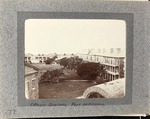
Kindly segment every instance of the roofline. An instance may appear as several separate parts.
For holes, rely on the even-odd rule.
[[[93,54],[89,55],[91,54],[86,54],[78,53],[78,54],[91,56],[100,56],[105,57],[118,58],[125,58],[125,56],[113,56],[103,55],[97,54]]]
[[[28,76],[39,72],[37,71],[32,71],[34,72],[26,73],[25,76]]]
[[[40,70],[40,69],[26,62],[25,61],[24,65],[32,68],[36,70]]]

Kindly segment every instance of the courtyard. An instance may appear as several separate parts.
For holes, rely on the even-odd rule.
[[[62,81],[61,79],[59,83],[55,83],[41,82],[39,84],[39,98],[42,99],[48,99],[55,98],[53,99],[57,98],[61,99],[62,98],[75,98],[81,96],[86,89],[91,86],[95,85],[92,81],[84,80],[81,79],[74,70],[66,69],[65,69],[63,70],[64,76],[62,76]],[[49,65],[43,64],[32,64],[37,67],[41,70],[48,70],[59,69],[63,67],[58,64],[53,64]]]
[[[91,82],[87,81],[75,81],[67,80],[69,81],[64,81],[64,82],[49,84],[51,83],[44,83],[44,82],[39,84],[39,97],[40,99],[44,99],[59,98],[59,99],[63,98],[67,99],[68,98],[75,98],[81,96],[85,90],[89,87],[95,85]]]

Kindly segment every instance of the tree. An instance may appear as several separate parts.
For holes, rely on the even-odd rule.
[[[50,64],[54,62],[57,57],[57,56],[52,57],[54,58],[47,58],[47,60],[45,60],[45,64]]]
[[[43,81],[50,82],[50,83],[57,82],[58,83],[60,78],[59,77],[63,75],[64,75],[63,70],[61,69],[56,69],[54,70],[47,70],[41,77],[42,82]]]
[[[86,62],[88,63],[83,63],[79,65],[77,69],[77,73],[82,79],[91,80],[95,80],[98,76],[102,79],[104,79],[105,71],[106,73],[104,66],[102,64],[98,63],[90,62]]]
[[[53,58],[47,58],[49,59],[45,60],[45,64],[51,64],[53,62]]]
[[[65,66],[63,67],[73,70],[71,69],[77,70],[77,68],[81,63],[82,65],[83,59],[76,56],[68,58],[65,57],[61,59],[58,61],[57,61],[60,65]]]
[[[68,65],[68,58],[65,57],[61,59],[60,58],[59,62],[61,66],[67,67]]]

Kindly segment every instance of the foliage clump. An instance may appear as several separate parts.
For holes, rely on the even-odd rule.
[[[89,62],[85,63],[83,63],[79,66],[77,70],[77,74],[83,79],[88,80],[96,80],[99,76],[99,79],[103,80],[105,75],[106,71],[103,65],[99,63]]]
[[[56,69],[54,70],[47,70],[41,77],[41,81],[43,81],[52,83],[56,82],[57,84],[60,80],[60,76],[63,76],[64,74],[62,69],[58,69],[60,70]]]

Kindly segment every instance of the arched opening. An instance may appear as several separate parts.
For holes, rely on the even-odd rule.
[[[88,93],[87,98],[106,98],[97,92],[93,92],[89,94]]]

